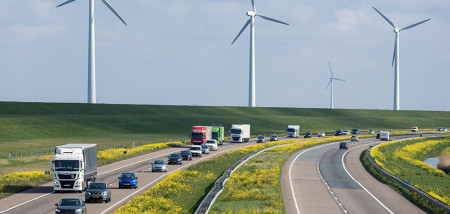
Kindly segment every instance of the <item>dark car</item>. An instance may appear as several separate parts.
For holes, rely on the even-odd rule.
[[[338,129],[337,131],[336,129],[335,136],[345,135],[344,134],[342,129]]]
[[[347,142],[341,142],[339,145],[339,149],[348,149],[348,147]]]
[[[182,163],[182,158],[181,154],[177,153],[174,153],[170,155],[168,159],[168,164],[177,164],[181,165]]]
[[[119,181],[119,189],[121,188],[125,188],[127,187],[136,189],[138,184],[138,178],[136,174],[134,173],[124,172],[126,173],[122,173],[120,177],[118,177]]]
[[[310,132],[306,132],[304,136],[304,138],[311,138],[312,137],[312,133]]]
[[[278,141],[278,136],[277,135],[273,135],[270,137],[270,141]]]
[[[180,153],[184,161],[185,160],[192,160],[192,152],[189,150],[182,150],[184,151],[180,151],[182,152]]]
[[[352,129],[352,134],[357,135],[355,134],[360,134],[360,129]]]
[[[85,192],[85,202],[87,203],[93,201],[104,201],[107,203],[111,201],[111,193],[110,189],[106,183],[104,182],[93,182],[91,183],[90,183]]]
[[[57,206],[55,212],[57,214],[73,213],[76,214],[83,214],[87,213],[87,211],[86,204],[79,198],[62,198],[59,202],[59,203],[54,204]]]

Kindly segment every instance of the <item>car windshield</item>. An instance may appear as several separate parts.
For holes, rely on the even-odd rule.
[[[171,157],[175,158],[179,157],[179,154],[171,154],[170,158]]]
[[[277,138],[279,136],[275,135],[272,135],[273,138]]]
[[[305,133],[308,135],[309,135],[313,134],[310,132]]]
[[[79,171],[79,161],[77,160],[55,160],[55,171]]]
[[[231,134],[241,134],[242,132],[242,130],[238,129],[231,129]]]
[[[165,161],[163,160],[156,160],[155,159],[154,164],[165,164]]]
[[[262,136],[259,136],[258,139],[264,139],[266,137]]]
[[[349,130],[345,130],[344,132],[349,132]]]
[[[203,133],[192,133],[192,139],[203,139]]]
[[[130,173],[123,173],[121,176],[121,178],[135,178],[135,175]]]
[[[59,206],[80,206],[81,204],[81,200],[79,199],[61,199],[59,203]]]
[[[106,189],[106,183],[91,183],[90,185],[89,183],[88,189]]]
[[[210,148],[206,145],[201,145],[202,148]]]
[[[190,147],[190,150],[201,150],[201,147]]]
[[[342,130],[338,129],[340,130],[335,131],[338,132],[342,132]]]
[[[189,151],[183,150],[185,151],[181,151],[181,154],[189,154],[191,152]]]
[[[215,141],[208,141],[205,143],[211,144],[215,144]]]

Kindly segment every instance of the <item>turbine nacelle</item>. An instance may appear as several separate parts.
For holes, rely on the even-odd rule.
[[[398,28],[394,28],[394,32],[397,33],[401,32],[400,31],[400,29]]]
[[[246,11],[246,15],[252,17],[253,17],[257,15],[256,12],[252,11],[248,11],[247,13]]]

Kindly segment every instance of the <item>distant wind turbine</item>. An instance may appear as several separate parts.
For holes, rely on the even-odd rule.
[[[94,8],[95,0],[89,0],[89,33],[88,56],[88,103],[96,103],[96,99],[95,68],[95,38],[94,15]],[[113,8],[107,0],[101,0],[125,25],[127,25],[126,23],[120,16]],[[67,4],[76,1],[74,0],[68,0],[56,7],[60,7]]]
[[[233,44],[247,27],[250,23],[250,55],[249,76],[249,107],[255,107],[255,52],[254,31],[254,25],[255,17],[257,16],[269,21],[270,21],[286,25],[290,25],[286,23],[266,16],[256,13],[256,10],[254,0],[251,0],[252,6],[253,11],[249,11],[245,14],[250,17],[236,37],[231,44]]]
[[[372,8],[378,13],[394,28],[394,32],[396,35],[394,50],[392,65],[393,67],[395,61],[395,68],[394,89],[394,104],[393,109],[396,110],[400,110],[399,91],[399,35],[401,31],[409,29],[428,21],[432,19],[427,19],[423,21],[408,26],[401,29],[397,28],[391,20],[390,20],[384,15],[374,7]]]
[[[334,109],[334,100],[333,95],[334,97],[333,86],[333,81],[335,80],[344,81],[346,81],[338,78],[334,78],[334,76],[330,63],[328,63],[329,65],[330,70],[331,74],[329,82],[326,87],[325,90],[331,85],[331,96],[330,105],[330,109]]]

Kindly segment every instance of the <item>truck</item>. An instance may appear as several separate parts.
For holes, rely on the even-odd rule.
[[[249,142],[250,136],[250,125],[248,124],[232,124],[230,131],[231,142],[241,142],[239,143]]]
[[[211,140],[212,138],[212,126],[194,126],[192,127],[191,140],[191,144],[194,145],[204,145],[207,140]]]
[[[390,132],[384,131],[380,131],[380,140],[390,141],[388,140],[390,140],[389,133]]]
[[[213,140],[217,140],[218,144],[221,145],[223,144],[224,138],[224,127],[220,125],[213,125],[212,128],[212,138]]]
[[[287,133],[287,137],[290,138],[298,138],[300,133],[300,125],[288,125],[288,128],[286,129]]]
[[[65,145],[55,147],[55,157],[50,163],[50,168],[53,172],[53,188],[55,192],[66,191],[76,191],[80,192],[84,191],[89,184],[89,182],[95,182],[97,174],[97,144],[67,144]]]

